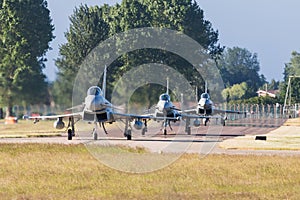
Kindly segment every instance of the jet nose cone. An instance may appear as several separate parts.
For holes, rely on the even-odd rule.
[[[163,110],[164,114],[168,114],[171,110],[172,104],[169,103],[171,102],[165,102],[163,106]]]
[[[164,108],[167,108],[168,106],[168,102],[165,102],[164,104]]]
[[[204,106],[205,109],[210,109],[212,105],[210,101],[208,100],[206,100]]]
[[[86,108],[89,110],[94,111],[96,108],[96,103],[95,98],[90,98],[90,100],[89,98],[87,102],[86,100]]]
[[[164,109],[166,110],[170,110],[172,106],[173,105],[169,102],[165,102],[164,105]]]
[[[103,101],[102,98],[100,98],[96,96],[88,96],[86,99],[86,109],[87,109],[91,111],[96,111],[102,109],[103,105]]]
[[[205,107],[206,101],[203,99],[201,99],[198,104],[199,104],[200,107]]]

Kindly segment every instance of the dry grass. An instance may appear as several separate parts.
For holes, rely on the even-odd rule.
[[[34,120],[19,120],[18,123],[14,124],[5,124],[4,125],[4,120],[0,120],[3,125],[0,126],[0,133],[1,135],[18,134],[24,134],[37,133],[60,132],[62,131],[59,131],[53,127],[53,122],[55,121],[47,121],[42,120],[38,123],[34,124],[33,121]]]
[[[227,149],[255,149],[260,150],[258,149],[265,150],[295,150],[300,151],[300,121],[299,117],[294,119],[288,119],[284,125],[264,135],[268,137],[266,141],[255,140],[256,135],[248,135],[231,139],[226,140],[221,143],[220,147]]]
[[[101,164],[91,156],[83,145],[61,145],[39,144],[0,144],[0,199],[300,199],[300,157],[260,156],[245,156],[211,155],[201,159],[196,155],[186,155],[171,165],[159,171],[143,174],[130,174],[113,170]]]
[[[4,124],[4,120],[0,120],[0,138],[3,137],[22,137],[43,136],[55,136],[60,135],[64,133],[66,133],[66,129],[59,130],[54,128],[53,125],[54,121],[52,120],[39,120],[41,121],[35,124],[34,125],[33,120],[19,120],[18,123],[14,124]],[[81,121],[76,124],[76,130],[80,129],[82,131],[88,130],[92,130],[92,126],[88,124]],[[66,126],[67,125],[67,121],[65,121]]]
[[[300,126],[300,118],[291,118],[293,119],[288,119],[284,124],[284,126]]]

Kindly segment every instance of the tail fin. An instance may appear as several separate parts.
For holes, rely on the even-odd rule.
[[[195,93],[195,97],[197,103],[198,101],[198,87],[196,86]]]
[[[103,81],[102,86],[103,97],[105,98],[106,94],[106,82],[107,70],[107,66],[105,65],[103,77]]]
[[[169,94],[169,78],[167,76],[167,89],[166,94],[170,95]]]

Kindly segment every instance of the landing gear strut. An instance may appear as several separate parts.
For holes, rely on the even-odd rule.
[[[93,130],[92,135],[93,133],[93,139],[96,140],[98,139],[97,127],[96,126]],[[94,125],[97,126],[97,125],[98,124]]]
[[[164,135],[167,135],[167,129],[166,129],[168,124],[167,120],[164,120],[162,124],[163,132]]]
[[[144,123],[145,126],[142,130],[142,135],[146,135],[144,134],[146,133],[148,129],[147,128],[147,120],[145,118]]]
[[[190,123],[190,119],[188,118],[186,119],[186,123],[185,132],[189,135],[191,135],[191,130]]]
[[[163,134],[166,135],[167,135],[167,126],[169,126],[171,131],[173,131],[173,129],[172,129],[170,120],[165,119],[162,124],[162,128],[161,131],[163,128]]]
[[[225,118],[221,118],[221,122],[224,127],[226,124],[227,116],[223,117]]]
[[[129,121],[127,118],[125,124],[124,136],[127,137],[127,140],[131,140],[132,139],[132,135],[131,128],[129,126]]]
[[[207,123],[210,121],[209,118],[205,118],[204,125],[205,126],[207,126]]]
[[[93,138],[94,140],[98,140],[98,134],[97,130],[98,130],[97,122],[95,120],[94,125],[95,123],[95,127],[92,132]],[[106,135],[107,133],[108,135],[107,129],[106,131],[105,123],[104,122],[100,123],[99,121],[99,126],[102,127]]]

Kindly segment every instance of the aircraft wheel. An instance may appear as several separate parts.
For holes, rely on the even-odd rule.
[[[142,131],[142,135],[144,136],[146,132],[145,128],[143,128]]]
[[[207,126],[207,124],[209,120],[210,119],[205,119],[204,127],[205,126]]]
[[[131,130],[127,130],[127,135],[126,133],[127,140],[131,140],[132,138]]]
[[[164,135],[167,135],[167,131],[168,130],[164,129]]]
[[[69,128],[67,132],[68,134],[68,140],[72,140],[73,134],[72,130],[70,129]]]
[[[93,139],[96,140],[98,139],[98,135],[96,131],[94,131],[93,134]]]
[[[187,134],[190,135],[191,135],[191,127],[187,127]]]

